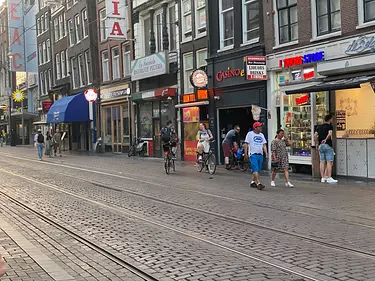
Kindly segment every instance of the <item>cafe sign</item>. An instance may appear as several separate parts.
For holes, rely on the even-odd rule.
[[[151,77],[162,75],[168,73],[168,65],[169,67],[168,59],[168,55],[164,51],[159,53],[153,54],[149,56],[134,60],[131,64],[131,81],[135,81]]]
[[[245,70],[243,69],[231,69],[229,66],[228,69],[224,71],[220,71],[216,73],[215,77],[218,82],[220,82],[226,79],[230,78],[239,77],[243,77],[245,74]]]
[[[350,43],[345,51],[346,55],[353,55],[360,54],[368,52],[375,52],[375,35],[369,36],[364,35],[355,39],[351,42]]]

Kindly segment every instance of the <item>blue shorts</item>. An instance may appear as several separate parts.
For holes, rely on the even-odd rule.
[[[327,144],[321,144],[319,147],[320,161],[323,162],[333,162],[334,160],[334,151],[332,147]]]
[[[259,173],[261,171],[263,163],[263,155],[253,154],[250,156],[250,160],[251,168],[252,173],[258,172]]]

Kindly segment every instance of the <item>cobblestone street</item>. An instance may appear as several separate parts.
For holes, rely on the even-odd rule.
[[[7,264],[7,273],[0,280],[232,280],[316,281],[347,280],[375,280],[375,182],[364,182],[352,180],[340,180],[339,184],[329,185],[314,181],[305,176],[292,175],[291,179],[296,188],[286,188],[281,178],[277,178],[278,187],[270,187],[268,175],[261,177],[266,185],[264,192],[249,187],[250,172],[229,171],[219,168],[213,177],[204,172],[198,173],[192,163],[177,163],[176,171],[166,176],[160,159],[133,158],[108,154],[97,156],[70,154],[37,162],[35,149],[23,147],[2,147],[0,151],[0,175],[2,182],[0,189],[0,252]]]

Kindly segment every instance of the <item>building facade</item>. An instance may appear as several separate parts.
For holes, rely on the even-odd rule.
[[[238,1],[221,0],[217,1],[208,1],[207,8],[210,12],[208,22],[208,39],[209,45],[208,52],[207,67],[209,91],[209,105],[208,120],[209,126],[217,141],[217,153],[219,162],[223,163],[223,156],[221,143],[227,132],[238,124],[241,128],[240,139],[244,140],[247,133],[255,121],[252,112],[253,105],[261,108],[260,121],[264,123],[264,132],[267,137],[268,120],[266,110],[267,105],[265,65],[265,57],[263,29],[263,10],[262,1],[253,0],[245,1]],[[252,75],[247,65],[253,63],[257,64],[258,59],[263,73],[259,75]]]
[[[128,151],[131,139],[132,129],[131,125],[134,121],[132,115],[132,104],[130,100],[131,76],[131,60],[133,56],[133,40],[114,40],[107,37],[110,30],[107,18],[108,12],[104,1],[98,1],[97,6],[97,21],[99,44],[99,54],[101,79],[100,86],[100,93],[101,129],[104,148],[106,152],[120,153]],[[130,3],[125,1],[126,6],[124,10],[127,16],[128,23],[127,27],[131,26],[130,20],[131,16],[129,7]],[[132,32],[131,28],[127,28],[124,32],[128,38],[132,38]]]
[[[175,1],[166,1],[162,3],[155,0],[149,1],[142,0],[138,1],[132,1],[132,15],[134,47],[134,59],[131,65],[131,79],[133,83],[131,100],[135,105],[135,118],[136,136],[141,138],[147,142],[147,156],[162,157],[162,147],[160,137],[160,129],[165,126],[168,120],[172,121],[174,126],[178,127],[175,105],[177,104],[177,99],[179,84],[179,52],[178,27],[176,23],[179,17],[178,12],[178,8]]]
[[[375,77],[374,68],[375,36],[373,32],[375,24],[374,1],[355,1],[315,0],[310,2],[284,1],[273,1],[265,3],[264,13],[268,16],[264,18],[265,29],[273,31],[266,34],[266,47],[268,59],[268,71],[270,79],[268,85],[268,105],[274,117],[268,133],[274,133],[280,126],[286,129],[294,144],[290,149],[290,161],[296,168],[312,166],[314,175],[319,173],[314,167],[316,153],[313,135],[317,126],[323,123],[324,114],[335,113],[335,123],[334,147],[336,151],[336,171],[338,175],[344,175],[366,177],[375,177],[374,172],[370,167],[374,158],[374,114],[372,109],[375,105],[374,85]]]

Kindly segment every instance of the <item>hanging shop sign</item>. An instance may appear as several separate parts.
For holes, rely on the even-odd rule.
[[[375,52],[375,35],[369,36],[364,35],[355,39],[351,42],[350,43],[345,51],[346,55],[354,55],[369,52]]]
[[[17,90],[13,92],[12,97],[14,101],[19,102],[23,101],[25,97],[24,93],[18,89]]]
[[[267,76],[266,57],[264,56],[247,56],[245,59],[246,64],[246,68],[247,80],[267,80]]]
[[[84,95],[87,101],[90,102],[95,102],[97,99],[98,95],[96,90],[92,89],[87,89],[84,93]]]
[[[46,102],[42,102],[42,111],[44,112],[48,112],[52,104],[53,103],[48,101]]]
[[[279,67],[282,68],[286,68],[307,64],[315,63],[319,62],[324,61],[325,57],[324,55],[324,51],[320,51],[318,52],[306,54],[302,56],[297,56],[289,58],[285,58],[285,59],[279,61]]]
[[[246,74],[245,73],[244,69],[231,69],[229,66],[228,69],[224,71],[221,71],[217,72],[215,76],[217,81],[220,82],[226,79],[236,77],[242,77]]]
[[[107,29],[109,33],[107,38],[114,39],[120,39],[122,40],[127,39],[128,23],[127,0],[106,0],[106,9],[107,14],[106,19],[106,23]]]
[[[166,52],[162,52],[155,54],[132,61],[131,66],[131,77],[132,81],[134,81],[161,75],[168,73],[168,67],[169,65]]]
[[[208,78],[207,74],[204,70],[198,69],[194,71],[193,72],[190,77],[190,82],[193,87],[198,88],[204,88],[207,86],[208,82]]]
[[[298,97],[295,99],[296,105],[304,105],[309,103],[310,95],[304,95],[299,97]]]
[[[183,108],[183,122],[186,123],[195,122],[199,122],[199,107],[186,107],[188,108]]]

